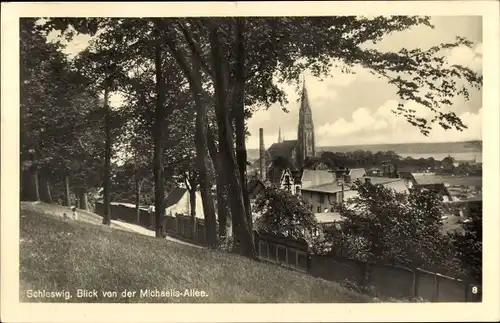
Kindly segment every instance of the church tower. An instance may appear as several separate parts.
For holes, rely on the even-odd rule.
[[[303,167],[306,158],[315,156],[315,146],[314,127],[312,117],[312,111],[310,107],[304,78],[303,86],[299,116],[298,133],[297,137],[298,141],[297,146],[297,164],[299,167]]]

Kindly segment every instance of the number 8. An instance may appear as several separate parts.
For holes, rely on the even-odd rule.
[[[472,288],[472,292],[473,294],[477,294],[478,290],[479,289],[475,286],[473,287]]]

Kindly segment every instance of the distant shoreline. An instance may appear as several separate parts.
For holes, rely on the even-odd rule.
[[[393,151],[402,157],[425,158],[433,157],[440,160],[449,155],[458,160],[474,160],[474,156],[479,163],[482,159],[482,141],[475,141],[451,142],[425,143],[417,143],[381,144],[359,145],[325,146],[317,147],[316,154],[320,156],[323,151],[340,152],[352,152],[358,150],[371,151],[375,153],[379,151]],[[250,159],[258,158],[259,154],[259,149],[247,149],[247,154]],[[270,144],[265,147],[269,148]]]

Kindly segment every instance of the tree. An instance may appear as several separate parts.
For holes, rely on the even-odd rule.
[[[216,175],[216,197],[217,205],[218,227],[219,239],[224,240],[227,235],[227,227],[228,219],[230,215],[227,203],[227,199],[229,195],[227,191],[227,183],[224,175],[225,175],[222,164],[221,157],[219,154],[217,147],[217,142],[214,135],[213,130],[209,127],[207,127],[207,146],[214,168]]]
[[[454,160],[452,157],[448,156],[449,157],[445,157],[442,161],[442,167],[443,167],[442,171],[448,173],[453,173],[454,168],[455,168],[454,164]]]
[[[23,198],[38,200],[38,195],[46,202],[51,203],[54,196],[59,196],[58,188],[63,187],[65,205],[70,206],[70,175],[76,187],[82,187],[93,184],[101,159],[98,152],[102,136],[98,129],[92,129],[89,119],[93,120],[99,106],[98,95],[90,85],[90,81],[75,67],[74,62],[67,59],[62,53],[60,44],[47,42],[46,36],[39,28],[35,19],[21,19],[21,93],[21,120],[23,125],[21,131],[21,161],[34,173],[22,179],[34,179],[34,186],[28,181],[26,186],[27,190],[23,190]],[[79,191],[82,206],[86,205],[86,193]],[[25,195],[30,192],[30,186],[34,198]],[[53,183],[57,191],[52,191]],[[38,181],[42,184],[38,190]]]
[[[309,204],[297,196],[285,190],[279,190],[267,188],[257,197],[255,204],[255,212],[261,215],[256,219],[259,228],[269,231],[293,236],[297,238],[303,238],[310,241],[316,231],[318,224]]]
[[[21,167],[26,171],[23,177],[22,198],[30,200],[40,200],[39,176],[47,182],[42,189],[46,188],[48,194],[42,194],[46,202],[50,202],[49,183],[47,179],[49,172],[47,168],[48,160],[54,157],[50,150],[54,138],[51,124],[54,120],[67,105],[58,98],[57,91],[64,89],[67,73],[67,63],[61,51],[61,45],[47,43],[46,38],[36,28],[36,19],[25,18],[20,20],[20,34],[21,42],[20,51],[21,65],[20,76],[21,104],[21,121],[23,125],[21,129]]]
[[[446,237],[442,232],[442,202],[437,195],[430,191],[424,190],[409,194],[396,192],[390,188],[369,183],[362,183],[359,179],[356,183],[358,196],[349,200],[346,205],[340,205],[340,213],[343,219],[340,238],[336,232],[330,239],[350,257],[362,261],[381,264],[395,264],[415,268],[422,267],[434,269],[442,265],[448,257],[445,246],[447,241]]]
[[[229,18],[190,18],[162,20],[164,41],[187,79],[195,79],[186,58],[186,52],[196,56],[205,75],[202,84],[209,87],[203,95],[206,104],[215,106],[217,125],[217,140],[221,163],[230,197],[230,206],[236,240],[240,246],[240,253],[246,256],[256,258],[249,218],[248,194],[245,190],[246,177],[244,160],[245,150],[241,140],[243,132],[241,108],[244,102],[243,118],[248,117],[257,105],[268,107],[275,103],[286,103],[286,96],[278,83],[298,83],[299,77],[306,69],[319,78],[330,74],[333,67],[339,65],[345,67],[343,71],[349,73],[354,66],[362,66],[396,87],[401,103],[394,112],[408,121],[426,135],[435,123],[446,129],[453,127],[460,130],[466,127],[454,112],[443,111],[442,107],[449,106],[455,96],[462,95],[467,99],[469,86],[480,87],[483,78],[466,67],[446,64],[445,51],[461,45],[472,46],[469,41],[459,37],[454,43],[440,44],[428,49],[402,50],[395,52],[382,52],[363,45],[370,43],[377,43],[386,35],[423,24],[430,26],[428,17],[397,16],[372,18],[351,16],[332,17],[267,17],[247,19]],[[99,19],[61,19],[57,22],[48,25],[73,24],[79,30],[94,32],[99,26]],[[407,101],[415,101],[432,112],[433,116],[429,120],[417,117],[413,110],[404,106]],[[136,32],[141,22],[150,20],[133,19],[120,22],[133,28]],[[200,93],[200,87],[195,87],[196,92]],[[144,29],[142,35],[149,35]]]
[[[456,253],[456,257],[463,269],[463,274],[467,277],[473,278],[478,284],[482,284],[482,242],[483,238],[482,221],[482,210],[476,210],[470,214],[470,222],[467,222],[462,225],[463,230],[455,232],[451,235],[452,243]]]

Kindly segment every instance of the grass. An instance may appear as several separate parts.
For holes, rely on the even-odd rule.
[[[100,217],[88,212],[80,213],[82,221],[64,220],[60,209],[51,205],[22,203],[21,207],[20,256],[20,301],[29,302],[99,302],[114,303],[145,302],[152,303],[175,302],[240,303],[269,303],[312,302],[319,303],[372,302],[372,298],[352,291],[338,284],[269,264],[257,262],[232,254],[195,248],[166,240],[149,237],[100,225]],[[205,292],[209,296],[201,297],[140,297],[140,291],[145,289],[184,292],[187,288]],[[68,291],[73,298],[30,298],[27,290],[54,292]],[[97,290],[97,298],[77,298],[77,289]],[[120,295],[123,290],[136,291],[135,297]],[[116,291],[117,295],[107,298],[101,294],[106,291]]]

